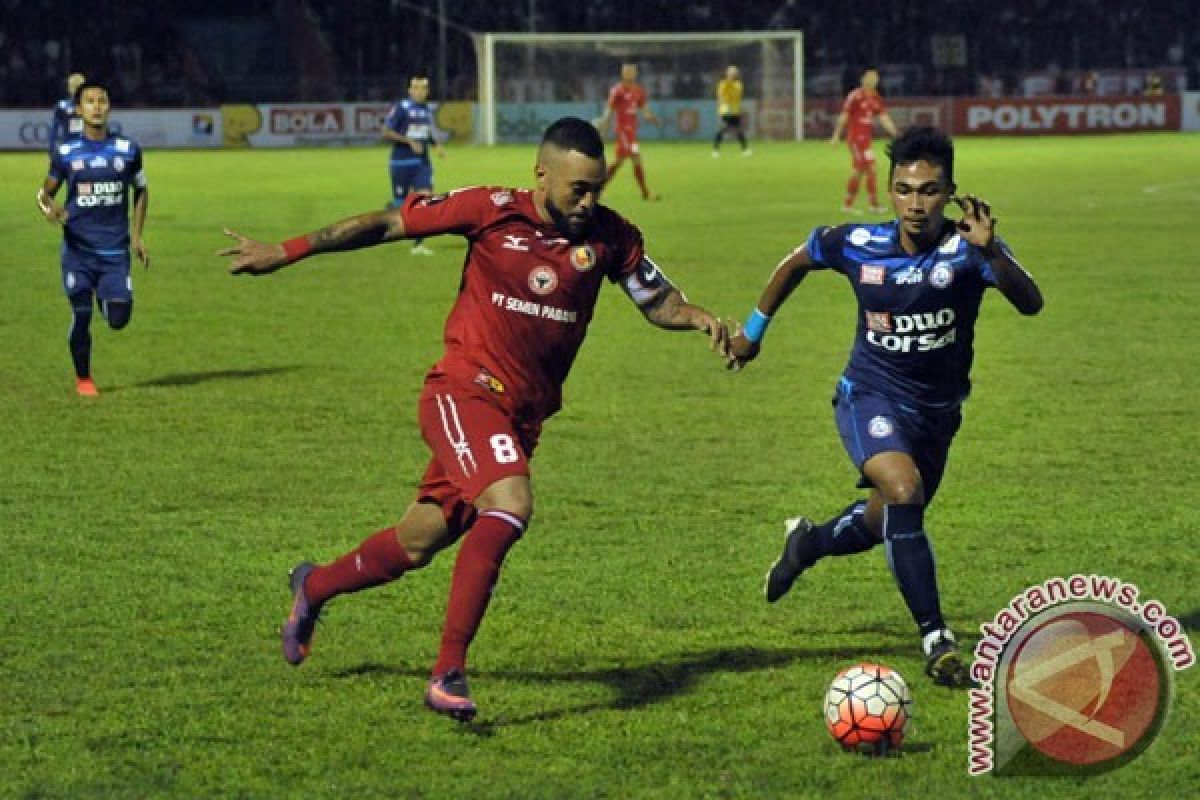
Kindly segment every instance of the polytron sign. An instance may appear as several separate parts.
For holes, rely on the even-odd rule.
[[[987,134],[1076,133],[1093,133],[1180,129],[1180,106],[1178,96],[1171,95],[1157,98],[1022,99],[988,100],[963,99],[955,102],[955,130],[962,133]]]

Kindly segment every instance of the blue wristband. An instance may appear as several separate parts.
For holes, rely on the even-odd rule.
[[[750,342],[757,343],[761,341],[771,320],[770,316],[762,313],[758,308],[754,308],[747,319],[743,330],[743,334]]]

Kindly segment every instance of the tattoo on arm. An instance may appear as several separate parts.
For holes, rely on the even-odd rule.
[[[314,252],[325,252],[349,250],[373,246],[388,240],[390,228],[389,216],[387,212],[371,212],[351,217],[337,222],[320,229],[311,235]]]

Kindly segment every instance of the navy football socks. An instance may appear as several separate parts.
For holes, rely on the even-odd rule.
[[[941,612],[933,552],[923,528],[923,506],[919,504],[885,505],[884,530],[888,563],[907,605],[923,636],[946,627]]]

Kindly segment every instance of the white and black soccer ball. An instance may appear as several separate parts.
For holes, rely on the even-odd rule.
[[[896,671],[888,667],[871,663],[862,663],[847,668],[838,673],[827,690],[824,711],[826,725],[831,734],[845,750],[883,755],[901,747],[910,715],[912,703],[910,691],[903,677]]]

